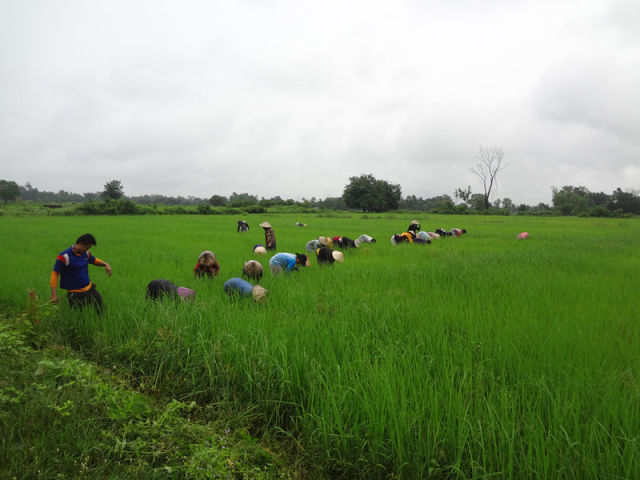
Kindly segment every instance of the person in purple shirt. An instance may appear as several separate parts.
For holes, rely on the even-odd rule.
[[[307,256],[303,254],[299,254],[283,253],[285,252],[274,255],[269,261],[269,265],[273,275],[276,275],[283,271],[290,272],[294,270],[298,270],[298,266],[309,266],[310,262]]]
[[[179,287],[165,279],[157,279],[152,281],[147,285],[146,298],[152,300],[160,300],[164,298],[171,298],[175,299],[179,298],[186,299],[193,299],[195,296],[195,292],[191,289],[184,287]]]

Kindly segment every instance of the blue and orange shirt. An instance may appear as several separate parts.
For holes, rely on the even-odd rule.
[[[60,287],[66,290],[80,292],[89,290],[92,284],[89,278],[88,269],[88,264],[102,265],[105,263],[88,252],[81,255],[75,253],[71,246],[57,256],[50,279],[50,287],[56,287],[60,276]]]

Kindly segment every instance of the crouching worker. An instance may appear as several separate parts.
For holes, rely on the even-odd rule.
[[[250,228],[248,223],[246,221],[242,220],[238,220],[237,223],[237,232],[240,233],[245,233],[245,232],[249,231]]]
[[[220,268],[215,255],[213,252],[206,250],[201,252],[199,256],[196,264],[194,268],[194,277],[197,278],[208,276],[210,279],[214,276],[218,276]]]
[[[317,261],[320,266],[327,264],[332,265],[335,260],[333,256],[333,250],[328,247],[321,247],[316,250],[316,255]]]
[[[317,240],[319,241],[322,246],[327,246],[325,247],[333,248],[333,241],[330,237],[320,236]]]
[[[351,248],[357,248],[358,246],[354,240],[347,237],[344,237],[340,236],[338,237],[334,237],[332,238],[333,242],[333,244],[342,249]]]
[[[344,262],[344,254],[339,251],[335,251],[327,247],[322,247],[316,250],[316,257],[319,265],[321,266],[325,264],[333,265],[335,261],[342,263]]]
[[[270,258],[269,264],[272,274],[276,275],[284,271],[288,273],[294,270],[297,271],[301,265],[303,267],[311,265],[307,256],[303,254],[279,253]]]
[[[224,283],[223,287],[226,293],[231,296],[250,296],[257,302],[259,302],[266,298],[268,291],[259,285],[253,285],[249,282],[241,278],[236,277],[228,280]]]
[[[167,280],[162,279],[151,280],[147,286],[146,293],[146,299],[159,300],[165,298],[178,299],[176,298],[188,299],[192,299],[196,296],[194,291],[185,287],[179,287]]]
[[[391,241],[392,245],[397,245],[403,243],[408,243],[412,244],[414,242],[415,238],[415,237],[412,232],[404,232],[400,234],[395,234],[391,237]]]
[[[421,228],[421,224],[416,220],[412,220],[410,224],[407,229],[407,232],[413,232],[415,235]]]
[[[263,274],[263,267],[258,261],[254,260],[250,260],[245,262],[243,266],[242,273],[243,278],[248,278],[253,280],[258,281],[262,278]]]
[[[363,243],[376,243],[376,239],[368,235],[364,234],[363,234],[354,241],[356,245],[357,246],[358,246]]]
[[[318,240],[316,239],[307,242],[305,248],[307,252],[311,252],[316,251],[324,245]]]
[[[66,290],[69,305],[74,308],[81,308],[88,304],[94,306],[99,313],[103,310],[103,300],[95,285],[90,281],[88,273],[88,265],[91,264],[105,268],[107,275],[111,276],[112,270],[109,264],[93,256],[89,251],[91,247],[97,244],[95,237],[88,233],[78,237],[75,244],[60,253],[57,257],[50,277],[51,297],[51,303],[58,303],[57,287],[60,278],[60,287]]]

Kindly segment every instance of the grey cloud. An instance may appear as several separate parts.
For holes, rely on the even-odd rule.
[[[637,107],[640,103],[640,91],[637,87],[640,83],[640,72],[629,63],[606,57],[576,57],[567,58],[565,63],[557,65],[545,73],[537,87],[533,96],[534,108],[541,119],[548,120],[561,124],[582,124],[590,128],[613,135],[626,142],[635,143],[640,142],[640,111]]]

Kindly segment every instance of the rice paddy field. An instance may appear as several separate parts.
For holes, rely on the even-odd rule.
[[[49,299],[49,277],[56,255],[83,233],[93,232],[99,244],[91,252],[113,266],[110,279],[101,268],[89,268],[108,308],[101,318],[89,310],[77,316],[62,300],[48,328],[103,365],[123,364],[138,376],[146,389],[218,408],[221,414],[241,411],[256,435],[268,435],[296,448],[294,454],[322,478],[412,479],[531,478],[618,479],[640,478],[640,222],[635,219],[598,219],[518,217],[375,215],[351,214],[330,217],[292,214],[245,216],[252,229],[246,234],[236,234],[236,216],[62,217],[0,217],[1,252],[0,305],[3,309],[23,310],[31,289],[43,300]],[[356,237],[366,232],[379,242],[345,252],[345,263],[319,267],[313,256],[309,268],[274,278],[268,270],[268,256],[252,257],[253,244],[264,243],[261,220],[272,223],[280,252],[304,252],[305,242],[321,235]],[[228,298],[221,287],[226,279],[240,275],[243,262],[254,257],[266,268],[261,284],[270,292],[265,303]],[[404,231],[413,217],[421,221],[424,230],[467,228],[466,236],[436,240],[432,245],[390,245],[390,235]],[[159,277],[196,290],[196,301],[152,303],[144,299],[146,283]],[[192,271],[200,251],[214,250],[222,269],[217,279],[194,279]],[[515,240],[521,230],[531,233],[528,240]],[[295,227],[296,220],[309,224],[306,228]]]

